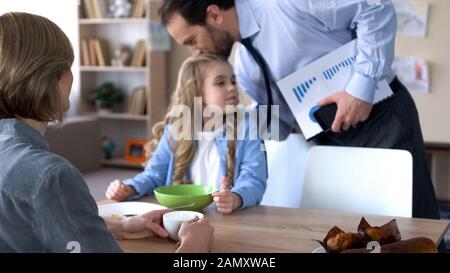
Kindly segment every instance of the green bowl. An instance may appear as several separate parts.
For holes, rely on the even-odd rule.
[[[154,190],[155,197],[161,205],[171,208],[174,208],[180,210],[188,210],[199,211],[211,204],[213,200],[211,193],[215,191],[214,187],[210,186],[184,184],[182,185],[176,185],[159,187]]]

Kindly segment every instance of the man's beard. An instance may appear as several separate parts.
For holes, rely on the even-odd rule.
[[[232,49],[234,44],[234,40],[231,34],[228,32],[224,30],[219,30],[214,28],[210,26],[206,27],[211,36],[211,38],[214,48],[214,52],[212,52],[212,53],[228,58],[231,54]]]

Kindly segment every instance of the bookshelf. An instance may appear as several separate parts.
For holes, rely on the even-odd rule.
[[[147,24],[148,20],[144,18],[80,18],[79,20],[79,24],[82,25],[92,25],[111,24]]]
[[[167,107],[167,52],[153,50],[150,42],[152,38],[151,24],[159,21],[157,12],[161,4],[159,1],[137,0],[132,1],[133,6],[131,12],[136,17],[110,18],[108,11],[108,0],[80,0],[78,23],[80,36],[80,98],[78,108],[78,112],[84,115],[96,116],[100,122],[101,137],[105,136],[114,142],[115,148],[112,159],[102,161],[103,166],[130,168],[142,168],[142,165],[125,161],[125,153],[127,142],[131,140],[149,140],[151,136],[151,127],[163,117]],[[121,90],[124,100],[107,112],[99,111],[88,100],[90,92],[99,86],[108,82],[113,83],[115,87]],[[115,50],[123,47],[129,48],[129,60],[121,65],[111,63]],[[140,4],[140,8],[135,7]]]
[[[81,72],[143,72],[143,73],[147,72],[147,67],[120,67],[106,66],[102,67],[96,66],[82,66],[80,69]]]
[[[147,117],[144,115],[136,115],[124,113],[98,113],[94,114],[100,119],[108,120],[122,120],[137,121],[141,121],[145,122],[147,121]]]

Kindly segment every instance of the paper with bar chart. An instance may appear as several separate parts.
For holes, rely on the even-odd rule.
[[[316,135],[323,131],[312,114],[318,109],[317,103],[324,98],[337,92],[344,91],[354,71],[353,64],[355,63],[357,50],[356,45],[356,40],[355,40],[325,55],[312,63],[284,78],[277,82],[278,86],[295,117],[306,139],[310,139]],[[386,80],[383,80],[378,83],[375,93],[374,103],[393,94]]]

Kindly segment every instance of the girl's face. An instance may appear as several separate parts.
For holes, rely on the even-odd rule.
[[[235,106],[239,104],[239,95],[238,90],[236,86],[236,78],[233,72],[231,65],[225,62],[212,62],[207,68],[207,74],[204,82],[203,91],[203,102],[206,106],[213,105],[219,106],[226,114],[226,105],[230,105]]]

